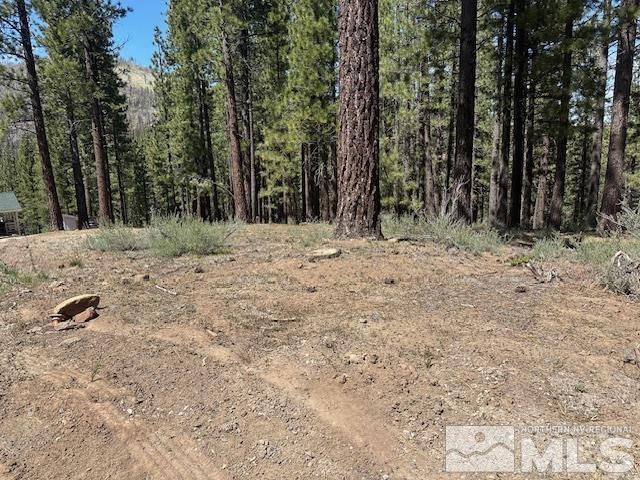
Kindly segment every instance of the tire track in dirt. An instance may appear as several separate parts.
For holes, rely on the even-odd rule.
[[[285,360],[271,358],[267,366],[255,366],[242,359],[232,348],[211,344],[211,338],[204,332],[196,328],[181,326],[160,331],[153,335],[155,339],[168,341],[195,349],[201,354],[226,364],[233,363],[252,376],[256,376],[286,395],[296,403],[305,407],[319,420],[344,439],[353,444],[369,457],[374,464],[392,469],[393,473],[405,479],[420,479],[424,477],[418,465],[429,465],[425,452],[407,447],[404,436],[387,422],[383,420],[383,416],[373,410],[371,404],[364,405],[361,400],[347,393],[329,381],[315,381],[309,378],[305,371]]]
[[[100,398],[126,396],[124,391],[107,386],[101,381],[90,382],[83,373],[64,368],[57,368],[49,366],[46,361],[32,354],[22,353],[20,357],[21,362],[28,372],[45,381],[60,387],[67,386],[73,382],[77,382],[77,388],[59,389],[81,408],[90,411],[111,430],[137,463],[136,469],[144,474],[152,474],[154,478],[170,480],[214,480],[227,478],[204,456],[199,453],[197,445],[191,439],[184,435],[175,436],[170,439],[162,438],[160,432],[152,430],[138,419],[130,419],[110,401],[95,401]]]
[[[342,389],[326,382],[314,381],[307,378],[300,369],[284,363],[271,363],[271,369],[262,375],[263,379],[285,391],[290,397],[307,406],[323,422],[350,440],[359,448],[372,454],[376,463],[381,464],[406,479],[423,478],[418,467],[409,459],[413,458],[425,465],[429,464],[423,452],[406,450],[402,436],[368,405],[364,406],[360,400],[342,391]]]

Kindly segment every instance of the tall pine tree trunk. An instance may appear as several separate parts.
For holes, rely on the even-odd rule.
[[[620,17],[616,66],[613,101],[613,107],[608,157],[601,212],[602,216],[599,226],[599,230],[606,231],[615,228],[617,216],[621,209],[624,189],[624,161],[627,138],[627,131],[631,86],[633,74],[633,64],[637,24],[636,14],[640,0],[623,0],[620,10]]]
[[[458,58],[456,55],[453,60],[451,74],[450,97],[450,102],[449,117],[447,133],[447,145],[445,171],[445,179],[443,195],[447,210],[449,209],[451,178],[454,160],[455,150],[455,135],[456,121],[457,105],[456,101],[458,68],[457,63]]]
[[[335,233],[338,238],[382,237],[380,217],[379,154],[379,63],[378,0],[340,0],[340,16],[339,35],[340,57],[339,74],[340,78],[339,145],[339,199]]]
[[[250,53],[249,32],[246,28],[242,28],[240,35],[240,41],[239,52],[241,57],[240,76],[240,84],[242,88],[242,119],[243,135],[245,139],[246,146],[244,154],[245,169],[249,174],[245,182],[247,201],[252,221],[254,221],[258,215],[258,194],[257,173],[255,161],[254,127],[253,122],[253,98],[250,65]]]
[[[525,152],[526,99],[527,53],[527,37],[525,19],[525,0],[515,0],[516,17],[515,64],[514,97],[514,111],[513,142],[514,146],[511,181],[511,199],[508,225],[512,227],[520,226],[521,216],[523,177],[523,172]]]
[[[92,90],[90,99],[91,115],[91,131],[95,161],[98,195],[98,202],[99,206],[98,215],[100,225],[113,221],[113,217],[111,203],[109,175],[107,161],[106,147],[104,142],[101,106],[98,96],[98,87],[97,74],[95,60],[90,48],[89,40],[85,37],[83,48],[86,78],[90,82]]]
[[[583,208],[585,200],[585,193],[587,169],[589,164],[589,147],[588,149],[589,141],[589,126],[585,123],[583,127],[582,152],[579,167],[579,177],[578,183],[576,186],[576,191],[574,201],[573,221],[575,225],[579,225],[583,223],[584,217],[583,218],[584,213]]]
[[[118,190],[121,220],[124,225],[128,224],[128,214],[127,209],[125,185],[122,161],[119,150],[118,134],[119,132],[114,119],[113,130],[113,145],[115,160],[117,183],[118,181]]]
[[[545,134],[542,140],[542,149],[538,176],[537,191],[533,221],[533,229],[544,229],[546,225],[546,220],[545,216],[548,185],[548,171],[550,151],[550,143],[549,136]]]
[[[209,165],[209,173],[212,184],[212,198],[213,218],[217,221],[223,220],[220,209],[216,170],[213,152],[209,102],[208,94],[205,83],[202,82],[204,132],[207,157]]]
[[[499,183],[496,214],[496,224],[499,226],[507,226],[508,208],[509,165],[511,142],[512,96],[513,50],[514,11],[515,9],[514,0],[511,0],[509,7],[507,16],[506,37],[506,44],[504,66],[504,82],[502,106],[502,127],[501,150],[501,157],[498,183]]]
[[[20,26],[19,25],[20,36],[25,64],[27,77],[30,93],[30,98],[36,135],[40,157],[43,182],[46,194],[50,225],[53,230],[60,230],[64,228],[51,160],[42,106],[38,79],[32,45],[28,14],[24,0],[16,0]]]
[[[246,222],[250,222],[248,207],[246,200],[245,183],[240,139],[238,127],[238,120],[234,78],[233,67],[233,63],[226,33],[222,25],[222,45],[224,73],[227,97],[227,119],[231,158],[231,176],[233,191],[235,214],[238,219]],[[222,9],[222,1],[220,1],[220,6]]]
[[[569,18],[565,25],[565,50],[563,56],[561,90],[561,98],[559,116],[558,136],[556,143],[556,167],[553,192],[550,209],[549,218],[549,226],[556,229],[560,229],[562,225],[562,220],[565,192],[567,148],[569,128],[569,120],[571,93],[572,71],[572,56],[573,22],[573,18]]]
[[[521,223],[526,228],[531,228],[532,204],[532,197],[534,166],[534,150],[536,141],[535,128],[536,127],[535,120],[536,82],[536,69],[537,47],[534,39],[531,39],[532,49],[530,65],[528,103],[526,142],[526,154],[523,181],[521,216]]]
[[[436,205],[436,189],[435,185],[433,161],[431,141],[431,121],[429,107],[429,87],[423,77],[422,94],[422,100],[420,124],[421,135],[424,176],[424,205],[425,213],[428,218],[432,218],[436,217],[438,213]]]
[[[503,73],[504,41],[504,15],[500,20],[500,30],[497,37],[497,55],[498,59],[497,63],[496,72],[497,83],[496,88],[496,109],[492,137],[492,160],[490,176],[489,207],[489,222],[492,227],[499,227],[500,223],[498,220],[498,208],[499,186],[501,158],[500,151],[502,127],[502,103]]]
[[[251,202],[251,215],[253,221],[261,221],[261,218],[259,206],[259,193],[258,168],[255,151],[255,138],[253,114],[253,96],[250,83],[249,87],[248,110],[249,134],[249,146],[250,180]]]
[[[80,157],[74,105],[69,92],[67,93],[66,106],[65,105],[68,128],[68,132],[72,170],[74,179],[74,183],[77,213],[78,223],[78,228],[81,229],[87,226],[89,218],[87,207],[87,201],[85,197],[85,188]]]
[[[598,94],[596,101],[594,128],[592,135],[590,158],[590,171],[586,191],[586,197],[584,209],[585,213],[585,226],[594,229],[597,225],[596,213],[599,194],[601,170],[601,164],[604,130],[605,108],[607,89],[607,81],[610,34],[611,0],[603,0],[603,22],[601,32],[601,44],[597,57],[597,70]]]
[[[320,216],[320,192],[317,180],[318,173],[317,168],[317,154],[310,143],[303,143],[302,148],[303,180],[304,190],[303,200],[304,202],[303,208],[305,221],[317,221]]]
[[[456,134],[456,159],[454,175],[454,195],[457,217],[469,223],[473,220],[471,206],[473,153],[475,126],[475,92],[476,70],[476,48],[477,0],[462,0],[459,74]]]

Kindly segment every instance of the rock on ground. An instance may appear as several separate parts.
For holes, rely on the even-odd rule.
[[[97,308],[101,298],[97,295],[82,295],[68,299],[61,303],[54,308],[53,315],[61,315],[65,317],[70,318],[81,313],[91,307]]]

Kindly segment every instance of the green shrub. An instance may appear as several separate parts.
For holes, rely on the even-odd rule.
[[[69,263],[69,265],[72,267],[83,268],[84,264],[84,263],[80,257],[73,257]]]
[[[492,252],[497,250],[503,243],[501,238],[497,232],[486,229],[478,229],[457,220],[450,215],[441,216],[431,220],[420,219],[416,220],[409,216],[397,217],[385,215],[382,220],[384,234],[394,236],[408,236],[430,240],[448,247],[454,247],[477,254],[484,252]]]
[[[606,265],[608,266],[603,267],[599,276],[599,281],[601,285],[612,292],[624,295],[637,295],[640,291],[640,284],[637,270],[632,270],[622,269],[612,264]]]
[[[556,236],[552,238],[546,238],[536,241],[531,251],[531,255],[533,259],[542,261],[554,259],[562,257],[573,251],[570,249],[566,248],[562,240]]]
[[[118,252],[142,250],[148,248],[148,242],[145,230],[136,229],[120,225],[104,226],[89,236],[86,240],[86,245],[88,249],[104,252],[114,251]]]
[[[221,223],[209,223],[193,216],[183,217],[173,216],[171,217],[154,217],[148,230],[148,238],[151,251],[156,255],[164,257],[176,257],[188,254],[201,255],[217,254],[224,251],[226,240],[233,231],[229,224]]]
[[[640,204],[636,209],[632,209],[626,206],[623,206],[622,211],[618,217],[618,222],[620,227],[626,232],[630,235],[635,238],[640,238]]]
[[[297,232],[296,236],[298,241],[305,247],[314,247],[318,245],[326,238],[331,238],[332,234],[331,227],[329,224],[317,222],[308,222],[307,224],[299,227],[296,231]]]

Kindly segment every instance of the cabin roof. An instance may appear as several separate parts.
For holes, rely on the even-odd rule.
[[[21,212],[22,208],[20,205],[14,192],[0,192],[0,213],[10,213]]]

